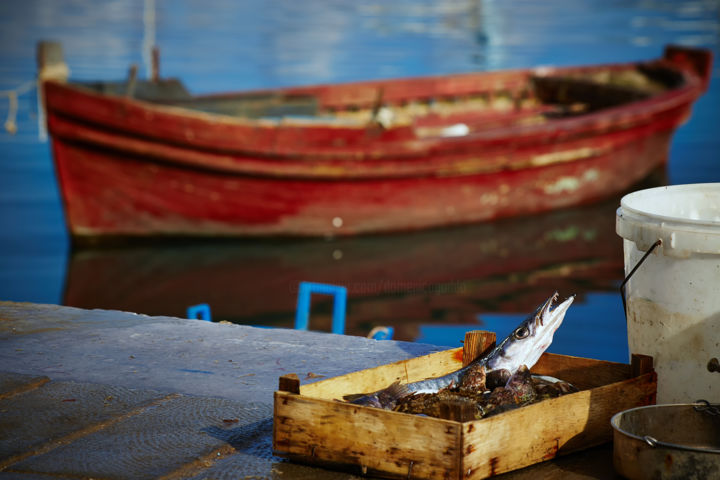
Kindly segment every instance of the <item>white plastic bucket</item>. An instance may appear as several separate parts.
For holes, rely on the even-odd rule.
[[[707,364],[714,358],[720,359],[720,182],[651,188],[625,195],[617,212],[616,231],[623,238],[625,274],[629,274],[649,248],[659,239],[663,242],[644,261],[625,286],[627,305],[629,352],[652,355],[658,377],[657,403],[684,403],[703,399],[713,402],[720,402],[720,372],[711,372]]]

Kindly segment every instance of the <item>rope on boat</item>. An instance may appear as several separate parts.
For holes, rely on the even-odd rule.
[[[18,108],[18,97],[27,93],[38,87],[37,86],[37,80],[33,79],[34,80],[27,81],[14,89],[4,90],[0,90],[0,96],[6,96],[9,102],[7,119],[4,124],[6,131],[11,134],[15,134],[17,131],[17,125],[16,121]]]

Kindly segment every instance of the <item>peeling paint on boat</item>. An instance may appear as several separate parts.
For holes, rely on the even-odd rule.
[[[534,166],[542,166],[556,163],[572,161],[590,157],[601,153],[605,153],[604,150],[599,148],[583,147],[584,148],[548,153],[534,156],[529,163]]]

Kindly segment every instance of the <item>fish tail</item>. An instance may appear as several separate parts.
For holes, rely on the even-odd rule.
[[[389,402],[395,403],[399,399],[415,393],[408,388],[407,384],[400,384],[399,382],[395,382],[385,389],[381,391],[381,395]]]
[[[404,397],[413,393],[406,385],[395,382],[386,388],[370,394],[351,394],[342,396],[344,400],[354,404],[374,407],[386,409],[393,409],[399,399]]]
[[[344,400],[350,403],[357,403],[355,402],[367,396],[374,395],[372,394],[367,394],[362,393],[358,394],[348,394],[343,396],[343,400]]]

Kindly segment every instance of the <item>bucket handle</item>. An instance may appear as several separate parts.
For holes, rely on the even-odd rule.
[[[706,400],[701,399],[694,402],[697,404],[692,408],[696,411],[708,414],[714,416],[720,416],[720,404],[712,404]]]
[[[627,322],[627,310],[625,288],[626,284],[642,264],[646,259],[654,250],[656,248],[662,244],[662,240],[658,239],[648,250],[638,262],[635,266],[625,278],[620,286],[620,291],[622,299],[624,314],[625,312],[626,324]]]

